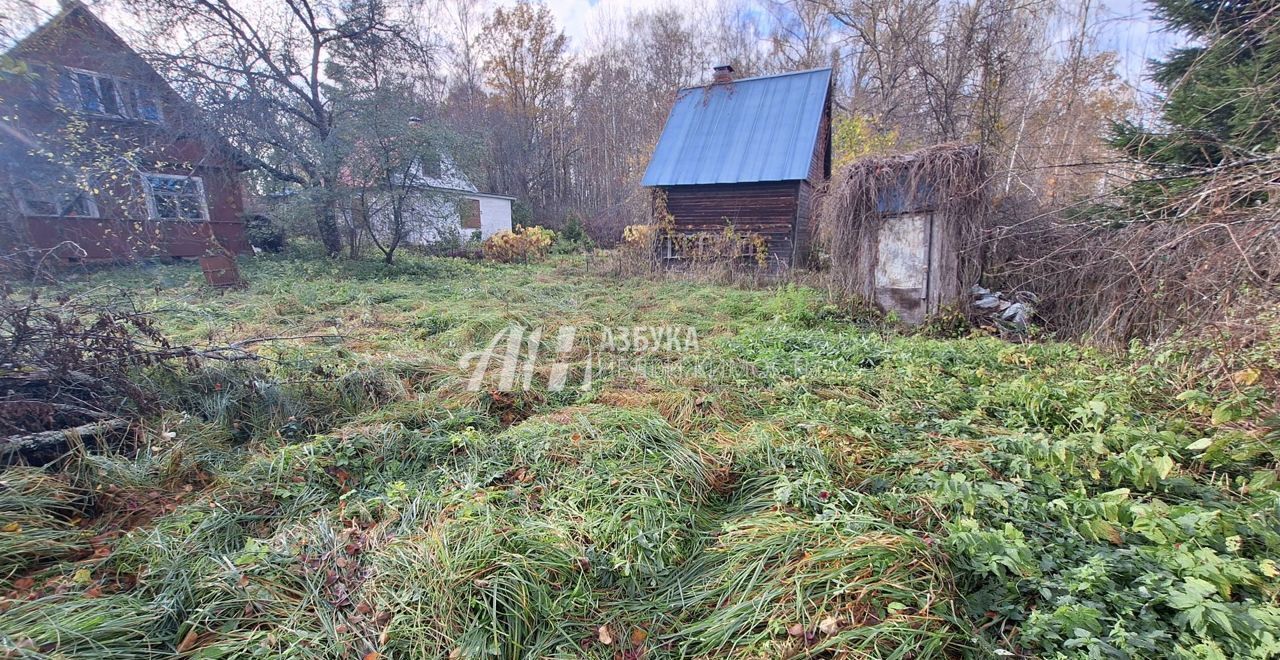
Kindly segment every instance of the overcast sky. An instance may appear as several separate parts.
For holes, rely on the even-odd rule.
[[[1098,26],[1098,48],[1119,53],[1118,73],[1129,84],[1141,89],[1147,86],[1143,84],[1145,63],[1150,59],[1159,57],[1180,43],[1178,36],[1159,31],[1143,0],[1096,0],[1092,11]],[[670,6],[688,7],[695,3],[718,2],[722,0],[543,0],[555,15],[575,48],[589,42],[604,22],[621,20],[629,11]],[[88,4],[101,14],[111,24],[127,32],[129,26],[120,24],[128,18],[116,11],[102,11],[112,0],[86,0]],[[34,0],[49,12],[57,10],[57,0]],[[494,0],[495,5],[503,3]]]
[[[1099,49],[1116,51],[1120,56],[1117,72],[1132,85],[1138,86],[1142,83],[1145,64],[1149,59],[1157,58],[1182,42],[1177,36],[1160,31],[1152,19],[1144,0],[1102,0],[1094,3],[1093,12],[1099,27],[1098,44]],[[717,0],[544,0],[575,44],[580,44],[591,38],[593,28],[605,20],[615,19],[629,10],[671,6],[688,7],[692,4]]]

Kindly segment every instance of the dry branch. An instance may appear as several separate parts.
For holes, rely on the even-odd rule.
[[[1280,206],[1274,201],[1280,192],[1280,164],[1271,159],[1253,159],[1246,163],[1228,163],[1203,173],[1198,186],[1169,200],[1160,216],[1139,216],[1120,221],[1108,216],[1066,221],[1047,218],[1000,231],[993,250],[1001,254],[1002,266],[996,276],[1003,287],[1034,290],[1043,300],[1040,311],[1053,329],[1064,335],[1114,343],[1132,338],[1161,339],[1187,327],[1192,329],[1240,315],[1241,307],[1280,303]]]

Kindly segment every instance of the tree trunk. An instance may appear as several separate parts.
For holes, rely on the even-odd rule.
[[[319,185],[323,198],[316,214],[316,221],[317,233],[329,257],[338,257],[342,251],[341,231],[338,225],[337,212],[336,182],[328,177],[321,175]]]
[[[336,202],[331,199],[326,199],[323,204],[321,211],[316,215],[317,231],[327,253],[330,257],[335,257],[341,254],[342,248],[342,242],[336,218]]]
[[[355,261],[361,257],[361,251],[362,237],[368,225],[368,206],[363,193],[354,198],[350,213],[351,220],[348,226],[348,258]]]

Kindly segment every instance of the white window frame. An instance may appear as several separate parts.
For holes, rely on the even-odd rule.
[[[141,173],[149,219],[160,222],[188,222],[195,223],[210,222],[210,217],[207,202],[207,197],[202,177],[191,175],[178,175],[148,172]],[[152,178],[158,178],[171,180],[192,181],[196,184],[198,192],[202,217],[198,219],[184,218],[168,218],[160,217],[155,201],[155,193],[152,183]]]
[[[137,97],[127,98],[128,103],[126,105],[132,119],[148,123],[159,124],[164,123],[165,115],[160,93],[156,87],[128,79],[116,79],[116,89],[128,89],[131,93],[139,89],[145,89],[149,91],[155,106],[156,118],[152,119],[143,116],[137,104]],[[131,96],[126,93],[126,97]]]
[[[37,187],[27,182],[12,182],[15,187],[14,195],[17,200],[20,211],[24,216],[58,218],[85,218],[98,219],[102,217],[94,195],[89,187],[50,183],[42,187]],[[88,215],[65,215],[60,213],[48,214],[33,212],[29,204],[29,200],[15,188],[24,185],[31,185],[38,189],[48,190],[58,193],[64,193],[73,192],[82,195],[87,204]]]
[[[71,67],[63,67],[59,77],[64,73],[71,74],[75,83],[76,106],[72,110],[81,114],[97,117],[132,119],[149,123],[163,123],[164,115],[158,92],[154,87],[132,80],[88,70]],[[112,81],[112,90],[119,113],[106,112],[104,103],[102,112],[96,112],[85,109],[77,75],[85,75],[92,78],[100,101],[103,97],[102,80],[107,79]],[[137,97],[128,93],[139,88],[150,90],[155,106],[157,119],[144,118],[137,105]],[[57,82],[57,97],[61,100],[61,88],[62,83],[60,78]]]

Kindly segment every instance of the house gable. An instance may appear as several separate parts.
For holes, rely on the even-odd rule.
[[[821,124],[830,101],[831,68],[721,82],[679,91],[641,184],[648,187],[664,186],[747,183],[804,180],[808,177],[815,146],[821,137]]]
[[[242,191],[238,177],[246,162],[221,137],[208,130],[193,107],[179,97],[165,80],[112,30],[82,5],[72,0],[61,13],[17,44],[5,55],[21,65],[22,74],[0,78],[0,132],[17,139],[0,141],[0,184],[11,190],[12,208],[3,208],[15,247],[43,250],[74,244],[75,249],[60,250],[60,256],[112,260],[161,255],[197,256],[218,248],[239,252],[249,250],[244,232]]]
[[[169,83],[113,30],[80,2],[68,0],[59,14],[15,45],[6,56],[27,65],[28,75],[4,82],[0,90],[0,99],[20,100],[19,124],[30,130],[49,130],[60,117],[67,85],[75,85],[92,78],[99,84],[92,91],[103,99],[103,113],[72,112],[75,116],[103,126],[127,140],[164,147],[154,154],[156,160],[171,162],[199,162],[202,166],[250,169],[249,159],[209,128],[196,108],[179,96]],[[153,96],[152,102],[139,103],[140,97]]]

